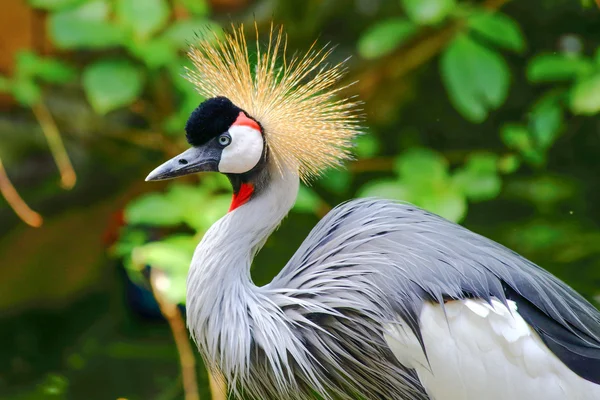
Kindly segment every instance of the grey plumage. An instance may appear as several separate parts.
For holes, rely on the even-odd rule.
[[[600,379],[597,363],[600,355],[600,317],[597,310],[569,287],[536,265],[502,246],[440,217],[410,205],[375,199],[360,199],[336,207],[317,225],[281,272],[266,287],[250,287],[254,302],[241,295],[248,315],[249,358],[242,369],[224,371],[229,382],[257,399],[312,399],[315,392],[324,397],[344,399],[428,399],[413,371],[402,366],[389,349],[384,338],[385,325],[397,323],[399,315],[419,338],[419,316],[423,302],[443,303],[451,299],[480,298],[489,301],[494,297],[505,303],[508,299],[527,304],[531,310],[522,317],[538,321],[544,316],[547,323],[535,327],[548,346],[575,372],[594,382]],[[190,327],[210,365],[223,370],[222,352],[231,350],[231,346],[218,351],[205,340],[208,335],[213,342],[224,339],[214,339],[215,329],[198,331],[206,321]],[[192,299],[188,315],[197,317],[199,305]]]
[[[411,205],[373,199],[363,199],[349,202],[339,206],[326,216],[314,229],[298,251],[269,287],[317,287],[328,277],[323,275],[323,270],[351,271],[361,260],[355,256],[360,252],[362,257],[370,253],[371,262],[365,260],[361,267],[369,266],[370,283],[385,289],[381,293],[395,312],[399,312],[408,321],[414,320],[421,302],[432,301],[443,303],[445,299],[456,299],[474,297],[488,300],[493,296],[506,303],[506,296],[518,295],[559,324],[567,331],[579,337],[600,353],[600,315],[594,306],[561,281],[525,258],[499,244],[438,216]],[[312,281],[305,279],[311,268],[319,278]],[[408,303],[412,309],[405,309]]]
[[[467,229],[411,205],[372,199],[350,201],[334,209],[316,226],[294,256],[276,278],[264,288],[270,292],[285,289],[288,296],[303,301],[320,303],[320,307],[329,308],[340,315],[321,316],[295,304],[281,307],[297,320],[299,315],[309,320],[322,319],[328,321],[328,331],[335,330],[338,340],[354,339],[348,345],[372,342],[377,348],[382,336],[381,326],[394,320],[395,315],[400,315],[419,338],[418,317],[422,303],[428,301],[443,304],[445,300],[473,297],[490,300],[492,296],[506,302],[507,296],[521,304],[527,303],[535,311],[546,317],[549,330],[542,325],[533,325],[546,343],[562,361],[568,363],[574,357],[580,359],[573,371],[595,382],[600,382],[600,315],[594,307],[569,287],[544,270],[510,250]],[[348,361],[357,365],[379,362],[368,352],[355,351]],[[306,340],[317,349],[310,341],[326,340],[313,332]],[[389,389],[380,386],[375,392],[384,398]],[[394,362],[388,361],[390,369],[397,368]],[[325,360],[332,355],[321,355]]]

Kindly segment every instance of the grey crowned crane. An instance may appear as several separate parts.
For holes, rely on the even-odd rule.
[[[234,27],[230,32],[202,40],[189,51],[194,67],[187,72],[190,80],[206,99],[191,115],[184,129],[191,148],[152,171],[146,180],[162,180],[202,171],[225,173],[234,188],[230,211],[207,231],[194,254],[187,282],[187,324],[207,366],[222,373],[234,394],[257,399],[306,399],[565,400],[600,400],[600,312],[575,291],[539,266],[493,241],[417,207],[383,199],[351,200],[333,209],[316,226],[280,273],[268,284],[258,288],[250,279],[250,267],[254,256],[295,203],[300,180],[308,180],[348,158],[353,138],[361,131],[353,99],[336,99],[344,66],[324,63],[331,50],[311,47],[306,54],[286,59],[286,36],[281,30],[273,29],[267,45],[250,54],[242,27]]]

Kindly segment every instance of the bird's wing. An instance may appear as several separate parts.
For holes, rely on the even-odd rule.
[[[360,199],[345,203],[335,208],[315,227],[289,262],[267,288],[271,290],[285,290],[288,295],[308,304],[321,303],[331,306],[332,311],[350,309],[362,309],[371,316],[381,319],[392,318],[391,314],[400,315],[423,344],[419,329],[419,317],[423,304],[432,302],[442,304],[449,300],[471,298],[485,300],[490,305],[495,298],[508,307],[508,301],[514,301],[522,317],[537,333],[549,349],[575,373],[589,381],[600,384],[600,314],[597,309],[567,285],[533,263],[499,244],[442,218],[411,205],[376,199]],[[301,306],[308,314],[313,311]]]

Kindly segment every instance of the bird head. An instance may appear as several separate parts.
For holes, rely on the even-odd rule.
[[[193,111],[185,127],[187,141],[192,147],[163,164],[150,173],[146,180],[161,180],[203,171],[216,171],[226,174],[234,185],[234,194],[243,188],[243,184],[253,185],[252,179],[262,179],[260,172],[279,173],[291,173],[306,181],[319,175],[328,167],[340,165],[349,156],[353,138],[360,132],[360,117],[357,113],[357,102],[345,97],[338,98],[337,94],[347,87],[338,84],[345,71],[344,62],[330,65],[325,62],[332,52],[328,47],[318,48],[315,42],[305,54],[295,56],[290,59],[286,57],[287,40],[282,28],[276,29],[271,25],[267,46],[260,45],[257,25],[255,46],[248,46],[242,24],[229,32],[208,34],[188,52],[194,67],[187,70],[187,78],[206,100]]]
[[[235,105],[227,97],[214,97],[203,102],[193,111],[186,125],[186,138],[191,147],[179,155],[161,165],[149,174],[146,180],[160,180],[173,178],[197,172],[212,171],[228,174],[242,174],[247,173],[253,169],[261,162],[266,162],[265,142],[260,124],[243,110]]]

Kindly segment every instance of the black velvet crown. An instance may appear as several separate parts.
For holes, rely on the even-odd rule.
[[[205,143],[211,139],[227,131],[235,121],[242,110],[236,106],[227,97],[215,97],[206,100],[195,109],[190,116],[185,126],[186,138],[189,144],[193,146],[199,146]]]

